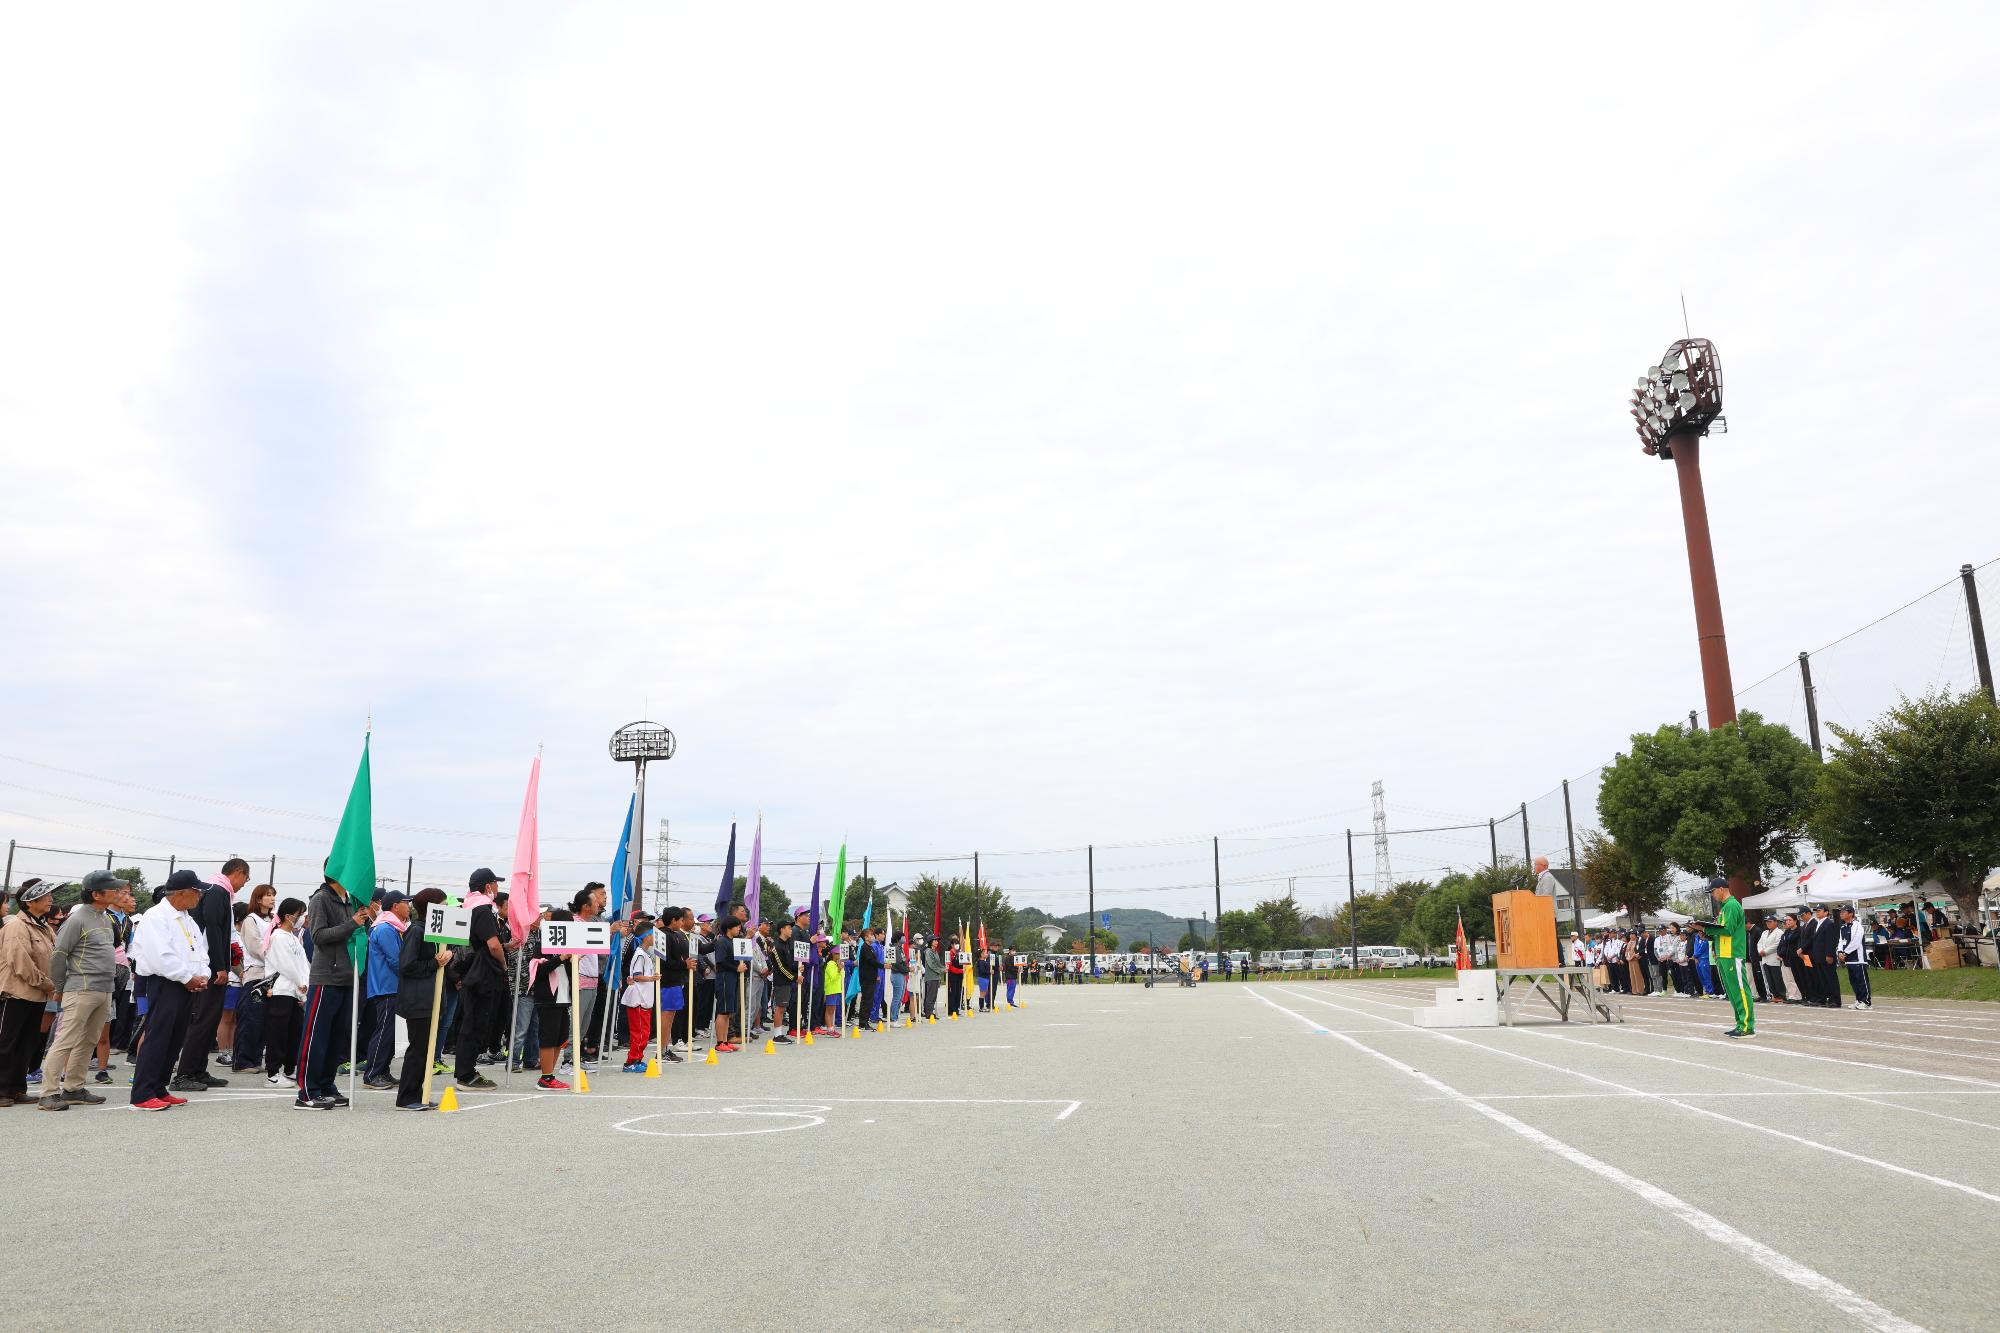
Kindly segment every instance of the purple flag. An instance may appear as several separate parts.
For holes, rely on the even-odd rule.
[[[820,866],[816,863],[811,893],[808,937],[818,936],[820,920]],[[815,965],[819,960],[817,945],[813,943],[811,957]]]
[[[745,893],[745,902],[751,927],[756,927],[760,922],[761,872],[761,813],[755,831]]]

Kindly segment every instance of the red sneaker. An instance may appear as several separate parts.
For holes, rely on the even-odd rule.
[[[132,1104],[132,1109],[149,1112],[156,1112],[171,1109],[171,1104],[161,1098],[156,1097],[142,1102]]]
[[[713,1048],[717,1051],[726,1053],[737,1052],[740,1048],[735,1044],[727,1041],[718,1044]]]
[[[178,1106],[187,1104],[187,1099],[169,1094],[162,1094],[159,1100],[166,1102],[170,1106]]]
[[[542,1076],[537,1081],[537,1088],[544,1090],[570,1090],[570,1084],[551,1076]]]

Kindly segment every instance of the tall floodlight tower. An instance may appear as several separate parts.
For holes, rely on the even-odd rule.
[[[1390,893],[1394,886],[1390,860],[1384,785],[1379,779],[1372,786],[1374,843],[1375,847],[1375,893],[1385,895]]]
[[[635,810],[631,825],[632,846],[627,849],[628,865],[633,878],[633,890],[630,903],[634,909],[643,904],[643,831],[645,815],[645,783],[647,762],[671,760],[676,750],[676,741],[673,733],[663,725],[647,721],[637,721],[619,728],[610,739],[609,752],[613,761],[633,763],[635,770]]]
[[[1734,723],[1736,716],[1719,593],[1699,463],[1701,440],[1711,432],[1726,433],[1726,423],[1721,416],[1723,382],[1718,355],[1709,340],[1689,338],[1674,342],[1659,363],[1647,369],[1629,403],[1645,453],[1670,461],[1676,465],[1690,570],[1706,707],[1711,730]]]

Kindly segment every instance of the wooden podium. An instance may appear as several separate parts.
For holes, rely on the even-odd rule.
[[[1496,966],[1501,969],[1541,969],[1561,966],[1555,926],[1554,899],[1525,890],[1493,894],[1492,902],[1497,950]]]

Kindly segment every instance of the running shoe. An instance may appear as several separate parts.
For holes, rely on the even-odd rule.
[[[178,1106],[187,1104],[187,1099],[167,1093],[162,1095],[160,1099],[173,1106]]]
[[[643,1073],[647,1065],[643,1062],[628,1062],[621,1065],[622,1072],[631,1073]]]
[[[476,1074],[472,1080],[459,1080],[457,1085],[461,1090],[478,1091],[495,1090],[499,1085],[485,1076]]]
[[[160,1098],[155,1098],[132,1104],[131,1109],[146,1112],[157,1112],[171,1109],[171,1104]]]
[[[537,1079],[537,1087],[542,1090],[549,1091],[567,1091],[571,1087],[568,1083],[549,1075],[544,1075]]]

